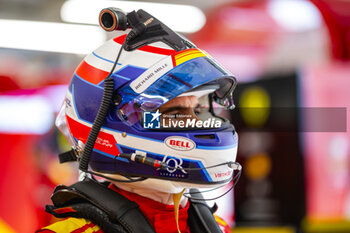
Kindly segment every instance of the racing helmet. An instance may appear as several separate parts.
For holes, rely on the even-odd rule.
[[[230,109],[234,107],[232,97],[236,82],[235,77],[207,53],[182,36],[172,31],[153,17],[153,22],[148,27],[157,26],[168,33],[164,36],[141,35],[129,41],[127,32],[110,40],[85,57],[75,71],[68,88],[65,99],[55,123],[77,152],[78,160],[87,141],[102,102],[107,75],[113,80],[113,97],[107,104],[107,113],[93,145],[89,160],[89,168],[95,173],[120,180],[133,181],[138,177],[144,178],[134,184],[165,192],[176,193],[187,187],[215,187],[230,182],[234,174],[238,140],[237,134],[228,120],[216,114],[214,109],[220,106]],[[193,117],[188,114],[170,113],[175,110],[172,101],[187,97],[194,97],[202,111]],[[141,18],[151,17],[146,11],[131,12]],[[144,163],[145,159],[154,161],[154,166]]]

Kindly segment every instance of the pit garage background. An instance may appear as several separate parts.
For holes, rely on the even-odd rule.
[[[228,114],[239,134],[239,147],[238,160],[243,166],[243,174],[234,191],[218,201],[220,214],[232,227],[232,232],[321,233],[350,232],[350,142],[348,109],[350,105],[350,0],[193,0],[117,1],[84,0],[0,0],[0,232],[13,233],[31,232],[56,220],[44,212],[44,205],[50,202],[50,196],[56,184],[71,184],[77,179],[77,164],[59,164],[57,154],[69,148],[67,142],[54,126],[55,117],[64,97],[65,91],[73,72],[84,56],[116,34],[103,32],[97,25],[97,18],[100,8],[112,6],[119,7],[127,11],[142,8],[150,12],[170,26],[187,37],[210,54],[237,76],[239,84],[235,96],[236,109]]]

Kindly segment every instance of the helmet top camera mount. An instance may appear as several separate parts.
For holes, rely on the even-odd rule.
[[[102,28],[107,31],[121,30],[125,30],[130,28],[138,35],[134,36],[127,41],[125,45],[125,50],[130,51],[134,50],[141,47],[154,42],[161,41],[168,45],[172,48],[177,51],[183,50],[187,48],[195,48],[196,46],[191,43],[180,36],[180,35],[173,31],[160,21],[150,14],[145,11],[141,9],[137,11],[133,11],[129,13],[126,13],[119,9],[110,7],[112,8],[106,8],[101,11],[99,17],[99,22]]]

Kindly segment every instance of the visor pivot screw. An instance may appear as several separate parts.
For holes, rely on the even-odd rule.
[[[122,120],[127,120],[128,118],[125,114],[124,110],[123,109],[119,109],[117,113],[118,117]]]
[[[118,112],[118,113],[120,116],[120,117],[124,119],[125,115],[123,109],[119,109]]]
[[[133,104],[134,108],[138,109],[141,108],[141,104],[137,102],[136,102]]]
[[[118,95],[114,95],[113,99],[114,105],[118,106],[121,102],[122,100],[121,96],[117,94]]]
[[[127,133],[126,132],[122,132],[121,136],[122,134],[122,137],[126,137],[127,135]]]

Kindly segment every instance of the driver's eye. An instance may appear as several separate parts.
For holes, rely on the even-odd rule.
[[[197,116],[201,113],[202,109],[201,106],[196,106],[198,107],[195,107],[193,111],[194,111],[195,115]]]
[[[165,113],[168,115],[172,115],[176,118],[177,115],[181,113],[180,111],[170,111]]]

